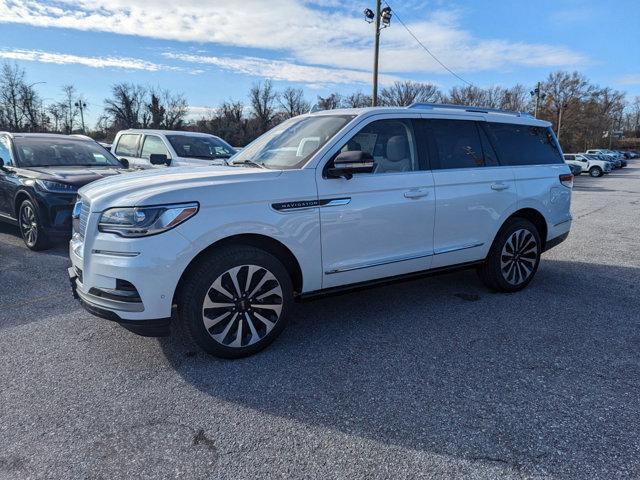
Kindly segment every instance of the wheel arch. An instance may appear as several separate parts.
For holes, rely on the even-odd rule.
[[[496,234],[496,238],[500,232],[508,222],[515,218],[522,218],[527,220],[534,224],[539,233],[542,244],[542,252],[545,249],[548,231],[548,225],[544,216],[540,211],[533,208],[528,207],[517,210],[510,215],[510,216],[506,218],[498,232]]]
[[[29,200],[36,205],[35,201],[32,197],[27,191],[23,190],[19,190],[16,194],[14,198],[14,205],[13,207],[15,215],[15,218],[19,220],[19,210],[21,205],[24,200]]]
[[[295,294],[302,292],[303,284],[303,276],[299,261],[288,247],[278,240],[265,235],[252,233],[250,234],[238,234],[219,239],[198,253],[189,263],[182,273],[176,287],[173,298],[173,304],[176,304],[181,292],[182,285],[198,263],[198,261],[215,250],[227,246],[236,246],[240,245],[256,247],[269,253],[279,259],[290,274]]]

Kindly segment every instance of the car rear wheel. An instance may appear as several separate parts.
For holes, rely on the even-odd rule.
[[[213,355],[226,358],[240,358],[256,353],[270,344],[286,326],[287,316],[293,297],[293,288],[289,273],[279,260],[265,251],[249,246],[240,246],[225,248],[208,255],[189,276],[181,289],[181,297],[179,305],[179,314],[193,340],[204,350]]]
[[[531,282],[538,268],[541,252],[541,242],[538,230],[530,221],[522,218],[516,218],[507,223],[498,234],[484,263],[478,270],[479,275],[484,284],[493,290],[505,292],[514,292],[523,289]]]
[[[590,177],[601,177],[603,174],[602,168],[595,166],[589,170]]]
[[[32,250],[37,251],[43,250],[49,248],[50,242],[42,228],[39,212],[33,203],[29,200],[24,200],[20,205],[18,216],[19,227],[22,238],[27,247]]]

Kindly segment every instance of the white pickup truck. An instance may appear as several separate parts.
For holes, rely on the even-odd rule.
[[[564,154],[563,156],[566,164],[582,166],[582,172],[588,172],[591,177],[601,177],[606,173],[610,173],[612,169],[611,163],[603,160],[599,160],[590,155],[580,154]]]

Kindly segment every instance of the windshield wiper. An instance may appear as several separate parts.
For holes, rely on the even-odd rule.
[[[231,165],[235,165],[254,166],[264,169],[268,168],[262,164],[256,162],[252,160],[244,160],[240,162],[231,162]]]

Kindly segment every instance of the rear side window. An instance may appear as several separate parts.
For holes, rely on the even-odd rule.
[[[502,165],[530,165],[563,163],[563,158],[559,149],[553,133],[550,128],[526,125],[507,124],[489,122],[486,127],[493,137]]]
[[[123,134],[120,138],[116,147],[115,154],[117,155],[130,156],[137,157],[137,152],[140,135],[128,134]]]
[[[564,155],[564,159],[567,160],[574,160],[577,158],[573,155]]]
[[[432,168],[448,169],[459,168],[472,168],[485,166],[482,144],[477,125],[475,121],[453,120],[433,120],[430,122],[433,136],[435,141],[437,153],[437,160],[436,165],[432,165]]]

